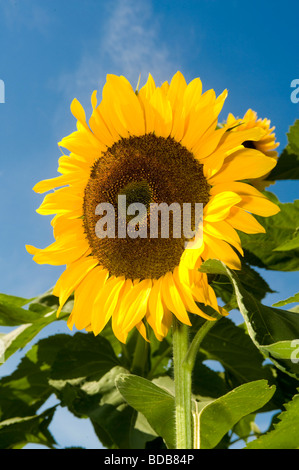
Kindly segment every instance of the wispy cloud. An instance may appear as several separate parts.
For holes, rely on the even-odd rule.
[[[63,74],[55,85],[71,100],[75,96],[86,104],[93,89],[102,89],[107,73],[124,74],[135,87],[140,73],[142,84],[146,81],[149,72],[153,75],[157,84],[169,78],[176,72],[177,68],[171,56],[171,52],[166,44],[161,41],[161,24],[155,16],[151,2],[136,2],[136,0],[118,0],[112,4],[111,2],[105,10],[104,27],[98,28],[101,32],[92,51],[83,56],[76,70]]]
[[[135,80],[140,73],[144,79],[150,71],[158,80],[163,80],[172,72],[174,67],[170,58],[170,52],[167,46],[161,40],[159,19],[155,18],[153,10],[150,2],[137,2],[133,0],[118,0],[117,8],[113,8],[112,13],[107,25],[107,30],[103,40],[103,47],[106,53],[110,55],[111,60],[116,67],[122,70],[125,75],[131,80]]]
[[[31,30],[35,30],[43,35],[47,34],[52,20],[48,12],[38,3],[34,0],[27,2],[23,2],[16,0],[5,0],[0,3],[0,8],[6,21],[7,27],[17,29],[21,27]]]

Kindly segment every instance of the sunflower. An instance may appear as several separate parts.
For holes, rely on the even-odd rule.
[[[237,132],[256,127],[258,127],[264,131],[264,135],[258,141],[247,140],[242,143],[244,147],[258,150],[266,156],[277,159],[278,157],[278,153],[275,149],[280,145],[276,141],[276,137],[274,132],[275,126],[271,127],[271,121],[266,118],[262,119],[258,117],[257,113],[251,109],[248,109],[242,119],[236,119],[233,114],[230,113],[225,124],[225,128],[229,128]],[[269,172],[261,177],[255,179],[251,179],[250,183],[254,185],[257,189],[262,190],[273,182],[265,180],[269,173]]]
[[[239,254],[243,253],[237,230],[249,233],[265,232],[263,228],[249,212],[267,217],[276,213],[280,209],[252,186],[241,181],[260,177],[270,171],[276,164],[276,159],[265,155],[258,150],[241,145],[246,141],[259,142],[265,134],[265,130],[257,126],[236,132],[223,128],[217,129],[218,117],[227,95],[227,90],[217,97],[213,89],[203,93],[201,80],[197,78],[187,84],[182,74],[178,71],[169,83],[156,86],[151,74],[141,90],[135,91],[124,76],[108,75],[99,105],[94,91],[91,98],[92,114],[87,124],[83,107],[75,98],[71,105],[71,112],[77,120],[77,130],[60,141],[58,145],[71,153],[60,157],[58,170],[61,175],[52,179],[42,181],[33,188],[38,194],[59,188],[47,194],[37,212],[44,215],[55,214],[52,223],[55,242],[43,250],[27,245],[28,251],[36,262],[66,266],[53,291],[60,303],[58,314],[70,295],[74,292],[74,307],[68,321],[69,328],[85,329],[98,335],[110,319],[114,334],[122,342],[126,342],[128,334],[135,326],[146,340],[146,324],[150,325],[159,341],[166,336],[174,316],[183,324],[191,325],[190,314],[214,320],[200,309],[198,304],[209,305],[221,314],[227,314],[217,303],[216,295],[208,282],[207,275],[199,271],[202,261],[212,258],[220,259],[231,269],[240,269]],[[100,218],[97,212],[98,205],[107,202],[116,208],[119,195],[126,195],[127,202],[144,204],[201,203],[203,207],[203,237],[188,250],[184,234],[179,238],[170,233],[169,238],[131,237],[127,235],[99,238],[95,231]],[[150,219],[147,215],[140,225],[148,226]]]

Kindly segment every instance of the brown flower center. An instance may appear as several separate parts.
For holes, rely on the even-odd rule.
[[[83,209],[85,233],[93,254],[112,275],[135,279],[158,278],[171,271],[179,264],[186,242],[181,217],[181,237],[177,236],[173,212],[169,210],[169,236],[163,239],[162,213],[158,212],[158,238],[151,238],[151,205],[165,203],[169,206],[175,202],[181,209],[184,203],[191,203],[191,208],[197,203],[207,204],[209,197],[209,186],[203,174],[203,165],[196,160],[192,153],[172,138],[157,137],[153,134],[120,139],[103,153],[93,166],[85,192]],[[105,203],[110,203],[114,216],[110,233],[108,225],[111,219],[107,219],[108,212],[99,210],[99,207],[106,208]],[[99,238],[98,226],[105,220],[108,237]],[[145,209],[143,216],[140,212],[137,224],[135,208],[139,212],[141,203]],[[190,228],[195,230],[195,215],[192,209]],[[126,204],[120,207],[120,195]],[[131,233],[125,228],[131,224]],[[135,234],[133,239],[132,230]]]

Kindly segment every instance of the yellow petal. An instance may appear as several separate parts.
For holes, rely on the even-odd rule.
[[[177,104],[182,100],[187,86],[184,76],[178,71],[173,77],[171,81],[167,95],[168,98],[172,107],[175,116]]]
[[[232,225],[236,229],[244,232],[249,234],[260,233],[266,233],[265,229],[253,216],[244,210],[238,207],[233,207],[229,215],[225,220]]]
[[[213,185],[225,182],[254,178],[262,176],[268,173],[276,164],[276,160],[265,156],[259,151],[251,149],[244,149],[236,152],[227,158],[223,166],[219,172],[211,178],[209,182]]]
[[[240,260],[238,256],[233,249],[229,244],[221,240],[214,238],[206,233],[204,234],[205,250],[202,255],[202,258],[206,260],[209,259],[217,259],[223,261],[229,268],[234,269],[241,269],[241,265]]]
[[[174,114],[173,127],[172,125],[171,135],[176,141],[180,142],[184,136],[188,124],[189,118],[191,111],[198,107],[200,100],[202,92],[202,84],[200,79],[198,78],[189,83],[187,87],[183,86],[184,90],[184,94],[180,96],[176,103],[176,108]]]
[[[71,111],[75,118],[88,130],[89,130],[87,125],[86,122],[86,117],[84,109],[79,101],[76,98],[72,101],[71,106]]]
[[[203,170],[205,178],[209,181],[220,169],[223,165],[224,160],[225,156],[221,151],[217,150],[210,155],[202,161],[203,165]],[[199,158],[199,154],[197,153],[197,154]],[[227,185],[226,188],[224,189],[227,189]]]
[[[55,188],[58,188],[69,184],[72,182],[71,178],[67,175],[63,175],[54,178],[41,181],[34,186],[33,189],[36,193],[43,193]]]
[[[186,114],[187,115],[190,113],[191,109],[198,106],[200,102],[202,95],[202,83],[200,79],[201,78],[195,78],[190,82],[185,90],[184,97],[184,106]]]
[[[155,131],[155,111],[153,107],[150,103],[151,98],[156,89],[156,86],[152,76],[149,74],[148,80],[146,84],[142,87],[137,96],[139,100],[143,110],[145,123],[145,132],[150,133]]]
[[[99,334],[105,326],[111,317],[116,307],[121,289],[124,285],[124,278],[111,276],[113,277],[108,279],[99,291],[95,299],[92,307],[91,322],[93,329],[95,335]]]
[[[146,279],[136,284],[133,287],[123,299],[122,301],[122,305],[118,314],[119,316],[119,320],[117,324],[117,328],[115,332],[116,336],[120,332],[119,338],[127,335],[129,331],[137,325],[142,319],[146,314],[148,299],[152,286],[152,282],[150,279]]]
[[[159,136],[165,137],[169,137],[172,127],[172,109],[169,101],[166,95],[162,92],[160,88],[157,88],[152,95],[150,99],[150,104],[153,108],[155,112],[154,117],[155,115],[155,134]]]
[[[80,173],[83,178],[88,178],[90,174],[91,166],[94,161],[89,158],[82,157],[82,156],[72,153],[69,155],[63,155],[59,158],[59,162],[58,171],[61,173],[69,176],[75,173]]]
[[[238,206],[245,210],[261,216],[269,216],[277,214],[281,210],[278,206],[265,197],[243,196],[242,200],[239,204],[238,202]]]
[[[148,100],[149,100],[156,89],[156,86],[153,78],[151,74],[149,74],[148,79],[145,85],[139,91],[137,96],[138,96],[142,101],[144,97]]]
[[[110,99],[111,117],[113,113],[117,115],[122,125],[131,135],[141,135],[145,133],[144,116],[140,103],[132,87],[126,78],[122,76],[119,77],[111,74],[112,75],[107,75],[107,81],[103,91],[103,98],[104,100],[107,93],[107,99]],[[124,136],[121,128],[119,129],[120,135]]]
[[[186,146],[188,149],[193,150],[193,148],[198,148],[198,144],[200,140],[209,127],[214,123],[214,129],[216,125],[216,115],[214,107],[209,106],[203,109],[201,108],[193,108],[189,115],[189,119],[187,128],[184,136],[181,141],[182,145]]]
[[[230,211],[231,207],[239,203],[243,199],[239,195],[231,191],[224,191],[219,193],[212,197],[204,208],[204,221],[209,222],[215,222],[220,221],[226,218]]]
[[[95,258],[90,257],[86,257],[78,260],[67,267],[58,280],[55,286],[53,291],[53,295],[59,297],[60,306],[57,312],[57,316],[58,316],[63,306],[67,300],[76,288],[88,273],[91,270],[99,263]]]
[[[212,317],[203,312],[196,304],[193,298],[192,293],[192,289],[188,286],[187,285],[180,282],[178,275],[178,270],[176,267],[173,273],[173,278],[175,282],[176,286],[177,289],[180,295],[184,300],[184,302],[189,312],[200,316],[208,320],[210,320],[214,321],[216,319]]]
[[[103,286],[108,275],[107,271],[101,267],[97,266],[91,270],[78,286],[75,291],[74,298],[74,306],[72,312],[72,324],[75,324],[76,328],[80,330],[86,328],[91,322],[91,318],[92,310],[96,296]]]
[[[186,268],[190,269],[194,269],[194,268],[204,249],[204,243],[202,238],[199,238],[198,243],[198,247],[191,249],[186,249],[183,253],[181,257],[180,264],[181,264]]]
[[[235,148],[240,146],[246,141],[257,141],[261,139],[265,135],[265,131],[258,127],[247,129],[240,131],[236,132],[232,131],[227,131],[224,135],[219,145],[221,147],[221,151],[224,152],[230,151]]]
[[[229,185],[230,191],[231,191],[241,196],[246,195],[250,195],[260,197],[265,197],[262,193],[255,188],[255,187],[245,183],[239,182],[230,182]],[[215,195],[222,192],[227,190],[227,183],[220,183],[222,184],[217,184],[210,189],[210,194],[214,196]]]
[[[100,142],[105,146],[109,147],[113,144],[115,135],[111,131],[107,126],[102,116],[101,110],[102,110],[101,105],[97,106],[97,100],[96,96],[97,92],[95,90],[92,95],[91,101],[93,110],[92,114],[89,120],[89,125],[92,131]]]
[[[168,272],[162,279],[162,297],[165,304],[168,309],[183,323],[191,326],[191,324],[184,304],[174,282],[172,273]]]
[[[146,327],[145,326],[143,322],[142,321],[137,324],[136,323],[136,327],[139,332],[144,339],[145,341],[149,342],[148,338],[147,337]]]
[[[219,142],[225,133],[227,131],[223,128],[221,129],[213,130],[209,135],[205,134],[193,148],[193,151],[196,157],[201,160],[206,158],[215,151],[216,148],[219,144]]]
[[[150,293],[148,304],[149,314],[150,316],[148,320],[152,327],[155,332],[159,335],[163,337],[164,335],[163,327],[162,322],[164,314],[164,308],[162,303],[161,284],[161,279],[153,280],[153,286]]]
[[[73,193],[73,188],[66,187],[58,190],[52,193],[46,195],[42,203],[36,212],[43,215],[69,213],[73,217],[77,218],[83,216],[83,209],[82,205],[83,195],[78,195]]]
[[[229,243],[233,246],[243,255],[243,251],[241,247],[241,242],[239,237],[236,231],[224,220],[216,222],[210,223],[206,222],[203,227],[204,233],[207,233],[213,237],[223,240]]]
[[[81,241],[86,240],[86,235],[84,231],[83,220],[81,219],[70,219],[64,216],[57,217],[57,216],[52,219],[51,224],[53,227],[53,233],[56,240],[60,239],[60,238],[64,239],[64,237],[72,237],[77,240]]]
[[[90,136],[86,132],[76,131],[63,138],[58,144],[59,146],[63,147],[76,154],[83,155],[89,158],[95,159],[99,157],[100,153],[104,148],[98,140],[94,136],[94,139],[91,143],[91,139],[89,137],[93,135],[90,131]]]
[[[67,238],[62,239],[64,240],[59,240],[44,249],[38,249],[30,245],[26,245],[26,248],[29,253],[34,255],[33,259],[36,263],[40,264],[61,265],[69,264],[75,261],[83,256],[90,253],[90,249],[88,244],[86,240],[78,240],[70,239],[68,244]]]

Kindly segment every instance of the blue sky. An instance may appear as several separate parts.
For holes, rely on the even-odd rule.
[[[5,103],[0,103],[0,204],[1,220],[0,243],[0,291],[10,294],[31,297],[44,291],[53,285],[63,268],[35,264],[25,250],[25,243],[44,247],[53,241],[49,218],[38,215],[35,211],[43,199],[31,190],[39,180],[56,176],[57,162],[60,155],[57,142],[75,129],[75,121],[70,112],[70,103],[75,96],[90,112],[90,95],[95,88],[101,92],[107,73],[123,74],[136,86],[140,73],[142,84],[150,71],[157,83],[170,79],[177,70],[181,71],[189,81],[198,76],[202,79],[204,89],[214,88],[218,94],[227,88],[229,92],[221,117],[225,118],[230,111],[241,117],[250,106],[261,117],[268,117],[276,128],[276,134],[282,150],[286,143],[286,132],[298,116],[299,105],[291,102],[291,80],[299,78],[298,59],[298,3],[294,1],[253,1],[242,4],[236,0],[221,1],[217,0],[118,0],[112,1],[94,0],[0,0],[0,78],[5,84]],[[296,273],[273,273],[266,273],[266,277],[272,288],[280,292],[267,298],[268,304],[297,292],[298,277]],[[58,440],[66,445],[72,445],[81,432],[62,417],[55,429]],[[297,182],[279,182],[270,189],[284,202],[290,202],[298,196]],[[86,444],[93,445],[89,428],[86,428]],[[7,374],[15,363],[11,361],[4,367]]]

